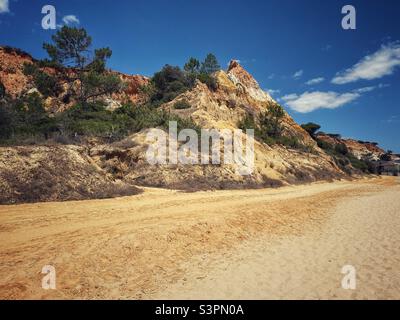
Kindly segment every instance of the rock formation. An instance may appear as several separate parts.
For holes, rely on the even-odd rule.
[[[260,187],[267,187],[322,180],[348,177],[349,170],[343,171],[332,157],[319,148],[315,140],[292,119],[286,112],[283,119],[283,135],[294,138],[304,146],[304,150],[291,148],[280,145],[270,145],[255,141],[255,171],[249,176],[236,175],[236,166],[231,164],[207,165],[188,165],[176,164],[150,165],[146,159],[146,151],[149,145],[145,138],[149,129],[132,135],[121,141],[109,144],[97,143],[81,146],[61,146],[0,147],[0,182],[1,194],[0,203],[80,199],[134,194],[138,190],[131,185],[164,187],[187,190]],[[211,90],[204,84],[197,81],[194,88],[178,96],[172,101],[161,106],[165,110],[182,118],[190,119],[200,127],[210,129],[236,129],[240,121],[249,113],[256,117],[276,103],[267,92],[263,91],[257,82],[238,62],[233,60],[226,71],[220,71],[215,74],[217,85],[216,90]],[[0,80],[4,85],[8,94],[15,98],[35,89],[33,80],[23,74],[23,63],[37,63],[30,55],[19,50],[4,47],[0,49]],[[139,89],[148,83],[149,79],[138,75],[128,75],[111,71],[120,76],[126,84],[124,91],[105,98],[109,110],[114,110],[127,101],[136,103],[145,98]],[[350,151],[360,159],[371,155],[377,157],[384,152],[373,143],[362,143],[352,140],[344,140],[320,134],[319,138],[332,144],[345,143]],[[74,102],[65,103],[63,99],[64,92],[58,97],[46,99],[47,112],[55,113],[68,109]],[[175,109],[174,105],[180,101],[185,101],[191,106],[187,109]],[[47,67],[44,71],[50,74],[57,74],[57,70]]]
[[[0,81],[5,87],[6,91],[11,97],[16,98],[32,90],[36,90],[32,77],[25,75],[23,71],[24,67],[24,63],[38,63],[31,55],[18,49],[7,47],[0,47]],[[129,75],[113,71],[109,71],[121,78],[125,84],[125,89],[121,92],[112,95],[112,97],[103,97],[111,108],[118,106],[121,102],[125,102],[129,101],[135,103],[139,102],[143,98],[141,93],[140,88],[148,83],[149,78],[139,75]],[[64,98],[67,90],[67,85],[61,79],[59,84],[63,89],[58,97],[48,97],[45,102],[46,109],[52,113],[62,112],[74,104],[76,101],[70,101],[66,103]],[[57,75],[60,71],[47,67],[41,70],[51,75]],[[74,72],[70,70],[63,70],[63,72]]]

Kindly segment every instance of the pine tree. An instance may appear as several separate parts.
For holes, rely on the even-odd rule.
[[[112,93],[118,91],[123,87],[121,81],[117,76],[106,73],[106,60],[110,58],[112,54],[111,49],[107,48],[96,49],[92,54],[90,48],[92,44],[92,39],[83,28],[72,28],[65,26],[52,37],[53,44],[44,43],[43,47],[47,52],[51,60],[51,64],[62,67],[71,67],[75,71],[73,75],[69,74],[65,75],[66,79],[71,85],[77,80],[79,80],[79,88],[77,94],[79,100],[83,105],[90,99],[94,99],[99,96]]]
[[[201,72],[207,74],[211,74],[215,72],[220,70],[221,68],[218,62],[216,57],[211,52],[210,55],[209,53],[202,64],[201,71]]]
[[[192,73],[198,73],[200,68],[200,62],[196,59],[192,57],[191,57],[188,62],[184,65],[184,68],[185,72]]]

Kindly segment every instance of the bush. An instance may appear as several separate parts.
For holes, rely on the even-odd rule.
[[[22,99],[12,101],[11,105],[4,106],[0,105],[0,137],[1,143],[9,145],[32,143],[37,144],[49,139],[61,144],[79,143],[85,137],[96,137],[104,139],[108,142],[120,140],[130,134],[138,132],[144,129],[160,127],[168,130],[169,121],[177,121],[179,130],[189,128],[201,132],[191,119],[184,119],[148,105],[135,106],[131,104],[124,105],[113,112],[106,109],[103,103],[79,104],[51,119],[44,110],[40,96],[36,93]]]
[[[60,115],[57,120],[63,131],[70,135],[89,136],[93,136],[112,139],[112,140],[121,138],[127,134],[131,125],[132,119],[125,115],[116,113],[106,110],[104,105],[100,102],[82,105],[80,104],[75,106]]]
[[[317,145],[322,149],[326,151],[328,150],[332,150],[335,148],[332,145],[327,142],[323,141],[324,140],[317,139]]]
[[[169,65],[165,65],[162,70],[154,74],[153,78],[151,80],[152,87],[151,90],[147,89],[151,95],[150,100],[153,104],[157,105],[171,101],[180,94],[183,93],[189,89],[186,79],[184,74],[179,67],[174,67]]]
[[[362,160],[357,159],[357,158],[350,154],[348,154],[347,157],[348,158],[350,162],[353,167],[366,173],[369,172],[369,168],[368,163]]]
[[[273,111],[269,114],[265,113],[261,115],[260,125],[257,124],[254,116],[246,113],[245,117],[238,123],[238,128],[245,132],[247,128],[248,129],[254,129],[255,137],[258,140],[268,145],[277,145],[277,144],[289,147],[289,148],[298,149],[307,152],[311,152],[311,148],[303,145],[296,137],[290,137],[281,135],[280,120],[283,115],[283,111],[282,107],[278,105],[278,107]],[[278,117],[277,121],[274,117]],[[278,125],[278,128],[273,127]]]
[[[6,89],[2,82],[0,80],[0,99],[4,98],[6,95]]]
[[[0,105],[0,140],[9,139],[12,135],[12,115],[8,108],[4,105]]]
[[[53,96],[58,96],[62,91],[62,89],[56,78],[42,71],[35,65],[31,63],[24,63],[23,73],[27,76],[32,76],[35,86],[42,95],[46,97]]]
[[[336,139],[340,139],[343,137],[339,134],[326,134],[330,137]]]
[[[281,123],[285,113],[282,107],[278,104],[272,104],[267,111],[260,115],[260,130],[261,138],[264,139],[268,137],[277,138],[281,136],[282,130]]]
[[[36,92],[20,99],[12,100],[7,102],[7,107],[1,107],[3,115],[2,116],[3,120],[1,126],[4,129],[0,130],[3,139],[8,139],[12,136],[23,137],[30,137],[38,135],[44,136],[46,139],[50,133],[56,130],[54,119],[49,117],[44,108],[42,99]]]
[[[58,96],[62,91],[61,87],[58,82],[56,78],[47,74],[43,72],[39,72],[35,75],[34,79],[35,85],[40,93],[44,95],[45,97],[54,96]]]
[[[186,109],[190,109],[191,107],[191,105],[185,100],[180,100],[182,101],[178,101],[174,104],[173,108],[179,110]]]
[[[212,91],[216,91],[218,88],[217,80],[211,75],[206,73],[200,73],[198,76],[198,80],[203,83],[207,85],[208,88]]]
[[[305,148],[300,142],[297,138],[293,137],[289,137],[284,136],[277,138],[277,143],[280,144],[281,144],[290,148],[296,149],[300,149]]]
[[[246,113],[245,117],[238,123],[238,128],[245,132],[247,128],[248,129],[252,129],[256,130],[258,127],[255,122],[255,120],[254,116],[249,114],[250,113]],[[257,137],[257,134],[256,135]]]
[[[310,122],[309,123],[301,125],[302,128],[309,133],[311,137],[314,137],[316,133],[321,127],[320,125]]]
[[[346,145],[342,143],[338,144],[336,144],[335,147],[335,152],[336,152],[345,156],[349,153],[348,149]]]

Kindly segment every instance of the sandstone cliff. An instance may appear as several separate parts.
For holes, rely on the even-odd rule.
[[[357,159],[361,160],[378,161],[385,151],[376,144],[378,143],[359,141],[352,139],[344,139],[336,135],[329,135],[322,133],[317,135],[318,139],[330,144],[330,145],[335,146],[339,144],[344,144],[347,148],[350,153],[354,155]]]
[[[295,149],[279,145],[270,145],[255,141],[255,167],[252,175],[242,176],[237,174],[237,166],[233,164],[205,165],[186,165],[180,164],[150,165],[145,157],[149,144],[146,140],[147,129],[132,135],[121,141],[109,144],[97,143],[81,146],[53,146],[9,147],[0,149],[0,180],[1,194],[0,203],[65,200],[115,196],[139,192],[132,185],[164,187],[186,190],[269,187],[315,181],[325,179],[335,179],[347,177],[352,168],[344,171],[336,163],[332,157],[319,148],[314,139],[293,120],[286,112],[283,121],[283,135],[299,140],[304,149]],[[232,61],[226,71],[220,71],[215,75],[217,83],[217,90],[211,90],[203,83],[197,82],[194,88],[178,96],[172,101],[161,106],[165,110],[182,118],[190,119],[200,127],[210,129],[235,129],[247,113],[256,117],[276,103],[267,92],[263,91],[255,79],[236,61]],[[35,89],[33,80],[23,74],[23,63],[37,63],[30,55],[15,49],[7,48],[0,48],[0,80],[13,98]],[[124,91],[105,98],[111,110],[115,109],[128,100],[136,103],[144,99],[140,88],[148,83],[149,79],[141,76],[117,73],[126,84]],[[74,102],[64,103],[63,98],[64,91],[60,96],[46,100],[47,112],[57,113],[70,107]],[[353,152],[363,154],[370,152],[378,154],[381,150],[370,144],[359,145],[350,140],[345,142]],[[175,103],[185,100],[191,108],[178,110],[174,108]],[[43,70],[50,74],[56,74],[58,70],[47,68]]]
[[[142,132],[131,136],[123,141],[111,145],[95,147],[92,151],[95,161],[107,171],[116,173],[123,180],[135,184],[147,186],[158,186],[188,190],[277,186],[289,184],[344,177],[345,173],[336,165],[332,158],[319,149],[315,142],[289,115],[285,113],[284,122],[284,134],[297,138],[303,144],[309,147],[309,151],[301,151],[277,145],[271,146],[255,141],[255,169],[253,174],[249,176],[242,176],[235,174],[237,167],[233,165],[166,165],[150,166],[145,159],[145,153],[148,147],[145,137],[147,132]],[[239,121],[248,113],[257,114],[268,109],[271,103],[276,103],[267,93],[261,90],[256,80],[235,61],[232,61],[227,71],[219,71],[216,76],[218,87],[215,91],[210,90],[205,84],[198,82],[193,89],[180,95],[170,102],[162,106],[166,110],[183,118],[189,118],[202,128],[213,129],[236,129]],[[192,108],[180,110],[174,109],[175,102],[185,100]]]

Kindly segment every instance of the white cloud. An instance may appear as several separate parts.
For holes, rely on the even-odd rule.
[[[292,77],[295,79],[296,79],[300,78],[303,74],[304,73],[303,70],[298,70],[300,71],[295,72]]]
[[[68,16],[64,16],[62,20],[63,20],[63,21],[66,25],[75,24],[80,24],[80,22],[78,18],[74,15],[66,15]]]
[[[9,1],[7,0],[0,0],[0,13],[8,13],[9,11]]]
[[[363,93],[370,92],[376,89],[378,87],[374,86],[368,86],[370,87],[365,87],[353,90],[353,92],[359,93]]]
[[[364,93],[373,91],[373,90],[385,88],[391,86],[388,84],[383,84],[381,83],[375,86],[370,86],[364,87],[357,89],[353,90],[353,92],[360,93]]]
[[[400,118],[399,120],[398,116],[394,115],[390,117],[388,117],[390,118],[385,121],[386,122],[390,124],[392,123],[396,123],[400,122]]]
[[[273,90],[275,89],[266,89],[264,90],[272,96],[276,94],[279,94],[280,92],[280,90],[279,89]]]
[[[355,100],[361,96],[361,93],[353,92],[341,94],[334,92],[322,92],[316,91],[314,92],[305,92],[299,96],[296,94],[292,94],[282,97],[282,100],[286,102],[287,106],[292,109],[301,113],[306,113],[311,112],[318,109],[335,109]]]
[[[310,80],[306,82],[306,85],[312,85],[320,83],[324,81],[326,79],[322,77],[317,77],[319,78],[315,78]]]
[[[274,75],[273,73],[269,75],[268,78],[270,80],[271,80],[275,78],[275,73]]]
[[[392,74],[396,68],[400,66],[400,41],[382,46],[379,50],[372,54],[366,56],[356,64],[343,72],[338,73],[332,80],[332,83],[337,84],[344,84],[361,80],[370,80],[380,78],[384,76]]]
[[[333,46],[329,44],[326,45],[320,49],[323,51],[327,51],[331,50]]]

